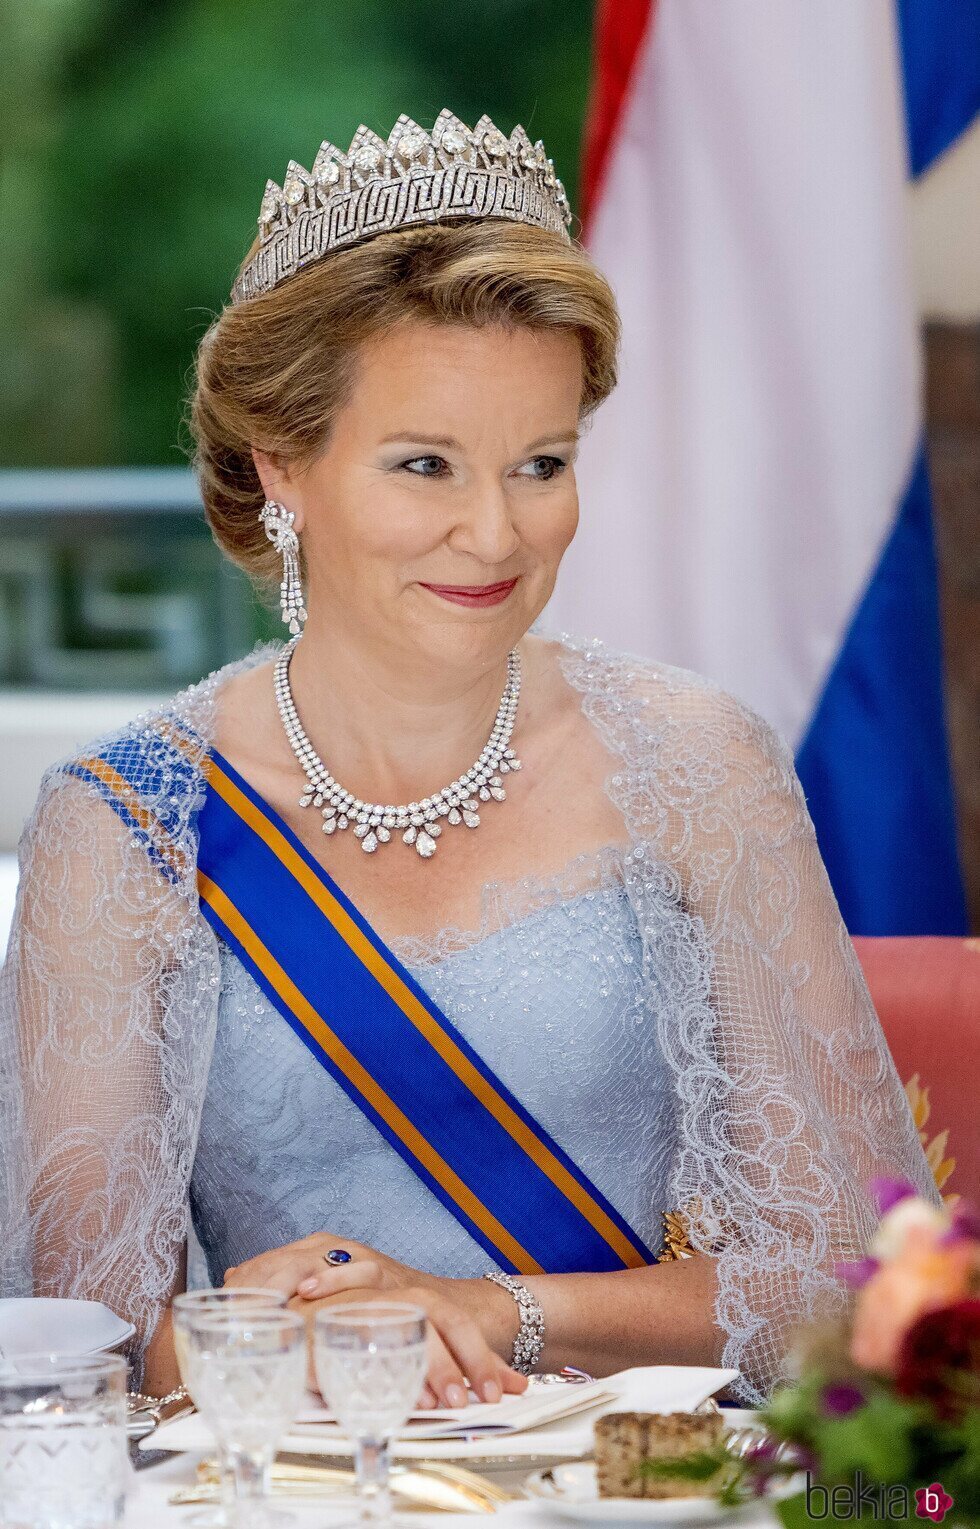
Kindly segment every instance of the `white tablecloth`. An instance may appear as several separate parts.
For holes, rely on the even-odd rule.
[[[168,1497],[177,1487],[193,1484],[198,1456],[182,1454],[135,1474],[127,1508],[126,1529],[180,1529],[196,1509],[169,1506]],[[548,1505],[534,1501],[507,1504],[493,1517],[502,1529],[546,1529],[551,1524],[557,1529],[573,1523]],[[315,1526],[325,1529],[351,1521],[350,1504],[326,1498],[317,1502],[295,1499],[277,1499],[296,1518],[297,1526]],[[470,1514],[426,1513],[412,1510],[409,1516],[412,1525],[424,1529],[473,1529],[479,1516]],[[777,1520],[767,1508],[744,1508],[732,1522],[740,1529],[772,1529]],[[496,1472],[493,1478],[515,1490],[519,1489],[523,1472]]]
[[[177,1487],[193,1485],[197,1463],[202,1457],[200,1418],[166,1423],[144,1443],[151,1450],[158,1439],[161,1448],[182,1451],[169,1459],[135,1473],[126,1529],[178,1529],[194,1510],[169,1506],[168,1497]],[[600,1410],[665,1410],[695,1406],[721,1388],[732,1373],[696,1367],[649,1367],[624,1371],[601,1382],[616,1394]],[[520,1491],[531,1467],[515,1467],[512,1462],[518,1439],[537,1455],[586,1458],[591,1453],[595,1412],[537,1427],[531,1432],[473,1446],[484,1458],[496,1448],[506,1451],[511,1460],[493,1471],[493,1479],[515,1491]],[[501,1529],[558,1529],[573,1523],[550,1504],[528,1500],[507,1505],[492,1517],[502,1517]],[[280,1499],[301,1525],[316,1524],[329,1529],[353,1518],[351,1500],[324,1498],[315,1503],[301,1499]],[[447,1529],[473,1523],[481,1516],[473,1514],[428,1513],[413,1509],[404,1516],[420,1529]],[[775,1520],[767,1510],[743,1509],[737,1520],[740,1529],[770,1529]],[[726,1421],[731,1428],[752,1422],[757,1414],[742,1409],[725,1408]],[[283,1445],[301,1451],[308,1447],[302,1436]],[[424,1455],[427,1447],[416,1441],[415,1451]],[[429,1446],[427,1452],[436,1453],[440,1446]],[[472,1468],[485,1470],[483,1461]]]

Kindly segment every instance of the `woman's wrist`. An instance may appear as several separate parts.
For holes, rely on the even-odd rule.
[[[520,1314],[513,1297],[504,1289],[481,1277],[473,1279],[448,1279],[441,1282],[447,1295],[477,1323],[487,1344],[510,1365],[514,1343],[519,1328]]]

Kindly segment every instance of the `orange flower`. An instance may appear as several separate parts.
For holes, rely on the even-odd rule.
[[[966,1238],[941,1247],[934,1229],[921,1225],[908,1225],[900,1252],[882,1265],[859,1290],[855,1304],[849,1356],[859,1367],[893,1376],[905,1334],[922,1314],[947,1306],[972,1294],[980,1277],[980,1247]]]

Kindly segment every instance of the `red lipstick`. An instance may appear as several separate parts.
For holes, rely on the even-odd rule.
[[[464,606],[477,607],[493,606],[505,600],[518,582],[516,577],[510,580],[483,586],[451,586],[423,583],[421,587],[428,589],[445,600]]]

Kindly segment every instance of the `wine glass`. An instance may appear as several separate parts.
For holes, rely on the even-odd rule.
[[[184,1310],[173,1334],[181,1376],[202,1417],[216,1438],[224,1470],[229,1472],[233,1485],[225,1521],[236,1529],[265,1529],[268,1525],[290,1521],[287,1515],[272,1514],[267,1507],[268,1473],[279,1440],[300,1407],[305,1393],[306,1367],[306,1326],[301,1316],[270,1306],[230,1303],[222,1310]]]
[[[360,1524],[374,1526],[391,1522],[389,1479],[391,1437],[404,1425],[418,1400],[427,1369],[426,1314],[418,1305],[393,1302],[349,1302],[318,1311],[314,1320],[314,1362],[319,1386],[326,1402],[355,1445]]]
[[[230,1310],[243,1311],[255,1306],[270,1309],[285,1309],[287,1298],[283,1292],[263,1287],[223,1287],[200,1289],[179,1294],[172,1302],[172,1314],[175,1348],[177,1344],[177,1332],[193,1313],[204,1311],[218,1313]],[[219,1490],[222,1506],[193,1514],[187,1521],[188,1529],[227,1529],[231,1522],[227,1509],[234,1496],[234,1478],[230,1460],[219,1447]]]
[[[262,1287],[224,1287],[200,1289],[182,1293],[174,1297],[172,1305],[175,1326],[184,1314],[203,1311],[218,1312],[258,1305],[281,1309],[286,1307],[287,1298],[284,1292]]]

